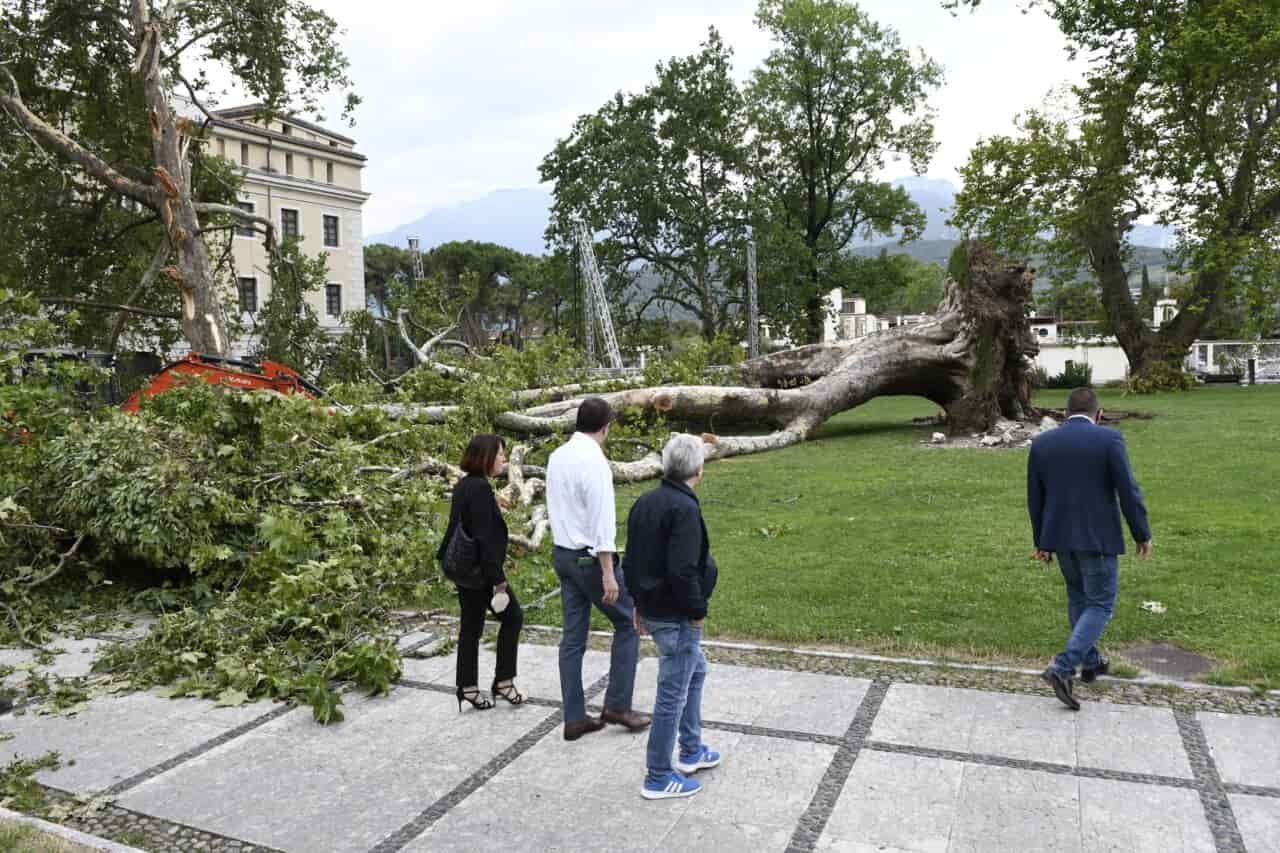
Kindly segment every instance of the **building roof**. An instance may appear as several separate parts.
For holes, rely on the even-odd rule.
[[[258,117],[265,109],[265,105],[259,102],[230,108],[211,111],[215,116],[229,120]],[[354,146],[357,143],[353,139],[323,127],[300,118],[292,114],[286,114],[280,117],[299,127],[316,133],[320,133],[337,140]]]

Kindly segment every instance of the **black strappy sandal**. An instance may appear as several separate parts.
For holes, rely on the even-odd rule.
[[[491,692],[495,697],[499,696],[512,705],[518,706],[524,703],[525,697],[518,691],[513,682],[509,683],[501,688],[496,680],[491,687]]]
[[[490,699],[486,697],[476,688],[466,689],[458,687],[456,691],[456,697],[458,701],[459,711],[462,712],[462,703],[465,701],[472,705],[476,710],[485,710],[493,708],[494,704]]]

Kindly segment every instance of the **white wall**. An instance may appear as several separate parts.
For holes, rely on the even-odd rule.
[[[1124,379],[1128,374],[1129,365],[1126,355],[1118,345],[1110,344],[1095,345],[1081,344],[1047,344],[1042,342],[1040,352],[1035,361],[1036,365],[1043,368],[1050,376],[1055,376],[1063,372],[1069,359],[1077,364],[1087,364],[1091,366],[1093,382],[1097,384]]]
[[[835,288],[827,294],[824,301],[826,312],[824,318],[822,343],[830,343],[838,340],[840,335],[839,318],[843,296],[841,288]]]

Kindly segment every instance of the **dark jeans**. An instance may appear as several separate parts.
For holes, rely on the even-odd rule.
[[[493,593],[493,587],[486,586],[480,589],[457,588],[461,614],[456,663],[456,683],[458,687],[478,686],[478,662],[479,644],[483,633],[486,611],[491,611],[490,603]],[[494,681],[504,681],[516,678],[519,636],[523,623],[523,613],[512,590],[508,586],[509,604],[501,614],[495,614],[501,624],[497,641],[497,656]]]
[[[1064,675],[1071,676],[1080,665],[1095,669],[1101,662],[1096,645],[1113,613],[1118,591],[1118,561],[1116,555],[1085,552],[1061,551],[1056,554],[1066,586],[1068,598],[1068,614],[1072,632],[1064,651],[1055,657],[1053,668]]]
[[[565,723],[574,723],[585,719],[586,711],[582,677],[582,663],[589,637],[591,609],[594,605],[611,621],[614,631],[610,671],[604,706],[609,710],[622,711],[631,710],[639,643],[639,637],[632,622],[634,605],[626,587],[622,567],[615,566],[614,573],[619,589],[619,597],[613,605],[603,604],[602,569],[598,560],[593,559],[580,565],[578,558],[586,553],[555,547],[553,551],[553,562],[560,581],[563,621],[562,638],[559,648],[559,665]]]

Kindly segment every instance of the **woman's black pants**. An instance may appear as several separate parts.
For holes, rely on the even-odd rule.
[[[491,610],[492,587],[487,586],[480,589],[457,588],[461,612],[460,628],[457,649],[456,683],[458,687],[478,686],[478,663],[479,645],[483,632],[486,612]],[[504,681],[516,678],[519,636],[523,623],[523,612],[512,590],[508,587],[510,602],[502,613],[495,614],[501,624],[497,640],[497,657],[494,681]]]

